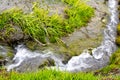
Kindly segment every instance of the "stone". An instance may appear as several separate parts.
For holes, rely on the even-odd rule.
[[[8,42],[13,42],[24,38],[24,35],[21,29],[19,28],[21,27],[16,26],[12,26],[9,28],[5,28],[4,30],[0,30],[0,36],[2,36],[2,41],[6,42],[10,43]]]
[[[4,66],[5,65],[11,61],[14,55],[12,48],[6,45],[2,46],[0,44],[0,66]]]

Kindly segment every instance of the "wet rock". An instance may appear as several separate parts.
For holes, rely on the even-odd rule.
[[[0,45],[0,66],[3,66],[7,64],[5,63],[9,63],[12,59],[14,55],[12,48],[5,45],[3,46]]]
[[[7,60],[4,60],[0,59],[0,66],[5,66],[7,62]]]
[[[27,71],[25,72],[30,71],[35,71],[39,69],[40,68],[46,67],[44,66],[48,64],[47,61],[48,60],[39,56],[35,56],[37,57],[30,58],[28,57],[27,59],[27,57],[23,60],[19,66],[14,67],[14,70],[20,72],[24,72]],[[13,63],[18,63],[15,59],[15,62]],[[11,67],[12,67],[12,66],[11,65]]]
[[[15,62],[13,63],[14,65],[11,65],[8,70],[8,71],[10,71],[12,67],[12,70],[18,71],[17,72],[31,72],[31,71],[37,71],[38,69],[42,69],[42,68],[48,67],[49,65],[51,65],[50,62],[52,62],[52,60],[49,62],[49,60],[45,58],[42,58],[41,56],[38,56],[33,58],[27,58],[22,61],[18,67],[16,63],[19,63],[15,61]],[[52,65],[55,66],[53,65],[54,64],[54,60]],[[15,66],[16,65],[16,66]]]
[[[4,30],[0,30],[0,36],[2,36],[1,40],[2,38],[2,41],[10,43],[11,42],[17,41],[24,38],[24,35],[20,27],[16,26],[11,26],[11,27],[3,29]]]

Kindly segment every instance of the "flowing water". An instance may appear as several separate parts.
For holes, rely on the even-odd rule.
[[[29,50],[22,45],[18,45],[18,47],[16,47],[17,52],[13,59],[13,63],[8,66],[7,65],[7,70],[9,71],[13,69],[19,71],[36,70],[40,65],[41,64],[49,58],[55,61],[55,65],[57,66],[51,67],[48,68],[54,69],[58,69],[62,71],[66,70],[67,71],[71,72],[86,71],[95,70],[101,68],[105,66],[109,63],[109,59],[111,55],[117,48],[115,43],[116,33],[116,27],[118,23],[118,13],[117,9],[118,5],[117,0],[109,0],[108,3],[109,10],[111,14],[110,15],[110,19],[107,25],[106,24],[106,29],[104,31],[104,40],[102,41],[100,46],[94,49],[90,52],[89,50],[86,50],[78,56],[74,56],[69,60],[67,64],[63,64],[61,59],[56,56],[51,52],[50,51],[44,52],[33,52]],[[44,53],[46,54],[41,54]],[[92,55],[91,53],[92,51]]]

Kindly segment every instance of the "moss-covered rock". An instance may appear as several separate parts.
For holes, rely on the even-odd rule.
[[[120,22],[117,27],[117,32],[116,43],[119,47],[120,45]]]
[[[1,35],[0,39],[5,42],[9,42],[7,43],[17,41],[23,39],[24,38],[24,34],[22,30],[19,28],[21,27],[10,25],[9,26],[8,25],[6,29],[6,26],[4,29],[0,30],[0,37]]]
[[[120,22],[117,27],[117,33],[120,37]]]
[[[120,36],[117,36],[116,41],[116,43],[119,47],[120,45]]]
[[[2,47],[0,43],[0,66],[2,66],[6,64],[6,62],[10,62],[12,59],[14,55],[13,49],[7,45],[2,43],[2,45],[5,45],[3,46]]]
[[[33,51],[38,50],[42,51],[46,49],[48,47],[47,44],[43,44],[40,42],[39,42],[32,40],[25,40],[24,42],[27,48],[28,48]]]

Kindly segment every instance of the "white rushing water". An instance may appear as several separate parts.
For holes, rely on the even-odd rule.
[[[73,72],[84,71],[88,71],[95,70],[101,68],[105,66],[109,63],[109,59],[111,55],[116,49],[117,48],[115,43],[116,35],[116,27],[118,23],[119,19],[118,21],[118,13],[117,9],[118,5],[117,0],[109,0],[108,3],[110,13],[111,13],[109,22],[108,23],[106,26],[106,29],[104,31],[104,39],[99,47],[96,48],[92,50],[92,54],[87,50],[83,51],[83,53],[82,53],[78,56],[74,56],[69,60],[67,64],[63,64],[62,61],[51,52],[49,51],[45,54],[41,54],[37,52],[32,52],[26,48],[21,45],[20,45],[16,48],[17,52],[14,58],[13,59],[14,62],[11,65],[7,66],[7,70],[9,71],[13,69],[17,70],[17,71],[21,70],[25,71],[29,69],[38,68],[40,64],[46,60],[48,58],[50,58],[54,60],[55,61],[55,65],[57,66],[53,67],[49,67],[53,69],[58,69],[62,71],[67,70],[65,71]]]

